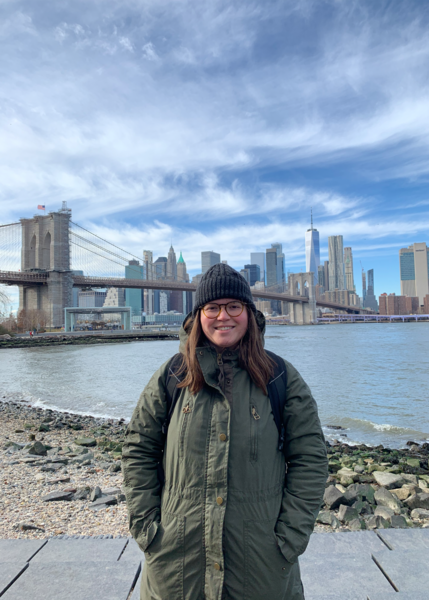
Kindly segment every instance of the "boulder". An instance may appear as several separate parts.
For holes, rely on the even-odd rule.
[[[84,487],[77,489],[77,490],[74,494],[74,500],[84,500],[88,499],[91,493],[91,489],[87,486],[88,487]]]
[[[358,499],[357,501],[352,504],[352,508],[354,508],[361,515],[369,515],[373,514],[373,509],[370,503],[361,499]]]
[[[359,519],[359,515],[356,509],[353,508],[346,505],[340,505],[338,513],[338,518],[341,522],[346,523],[350,522],[354,519]]]
[[[351,531],[356,531],[365,530],[366,528],[366,524],[364,520],[362,519],[357,518],[352,520],[348,523],[348,529]]]
[[[429,519],[429,510],[425,509],[419,509],[419,508],[411,511],[411,518],[414,519],[422,520]]]
[[[400,500],[403,501],[407,499],[410,495],[411,493],[409,489],[405,487],[401,487],[403,488],[392,489],[389,491],[393,494]]]
[[[420,460],[417,458],[407,458],[407,460],[406,464],[411,467],[414,468],[420,468]]]
[[[102,492],[99,486],[95,486],[90,495],[90,499],[92,503],[93,502],[98,499],[102,496]]]
[[[391,524],[381,516],[377,516],[373,515],[373,516],[369,517],[366,524],[368,529],[383,529],[390,528]]]
[[[355,464],[354,471],[356,473],[361,474],[365,473],[365,469],[363,465],[358,465],[360,464],[356,465]]]
[[[383,487],[375,492],[374,497],[375,501],[377,505],[387,507],[393,510],[395,514],[400,514],[402,506],[402,504],[398,498],[389,491]]]
[[[72,492],[68,492],[62,491],[64,492],[52,492],[41,498],[42,502],[63,501],[71,501],[73,498],[73,494]]]
[[[29,444],[25,446],[24,451],[24,452],[32,455],[41,456],[45,456],[47,455],[47,451],[44,445],[39,441],[35,441],[34,443]]]
[[[74,443],[80,446],[89,447],[93,447],[97,445],[97,443],[96,439],[92,438],[82,438],[84,437],[75,439]]]
[[[332,521],[333,513],[329,511],[320,511],[316,519],[316,523],[327,525],[331,525]]]
[[[368,484],[359,484],[355,483],[357,484],[350,485],[346,491],[345,496],[346,500],[345,504],[351,505],[359,499],[366,500],[371,503],[374,503],[374,490],[372,486]]]
[[[393,515],[391,519],[391,524],[392,528],[407,528],[408,524],[406,518],[402,515]]]
[[[404,503],[409,509],[416,509],[420,508],[429,510],[429,494],[420,493],[418,494],[414,494],[405,500]]]
[[[344,494],[338,490],[335,486],[330,486],[325,490],[324,497],[324,501],[328,508],[332,510],[337,508],[344,503]]]
[[[383,471],[374,471],[373,476],[378,485],[384,488],[388,489],[392,489],[396,488],[401,487],[404,482],[403,476]]]
[[[383,517],[385,520],[391,522],[392,518],[395,514],[393,510],[387,507],[383,506],[377,506],[377,507],[374,512],[374,515]]]

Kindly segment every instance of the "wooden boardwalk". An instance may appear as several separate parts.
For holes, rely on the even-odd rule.
[[[307,551],[300,560],[306,600],[429,600],[429,529],[390,529],[390,530],[321,534],[313,534]],[[48,540],[0,540],[0,596],[5,600],[90,600],[97,597],[106,600],[139,600],[139,578],[144,557],[133,539],[68,538],[52,538]],[[273,600],[268,597],[259,600]]]

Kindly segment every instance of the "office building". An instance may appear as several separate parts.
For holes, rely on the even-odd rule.
[[[318,280],[317,278],[318,284],[317,284],[323,291],[321,292],[322,294],[324,290],[325,292],[325,270],[323,265],[319,265],[318,268]]]
[[[345,275],[345,279],[346,289],[350,291],[355,291],[354,278],[353,266],[353,262],[352,247],[344,247],[344,259]]]
[[[254,252],[256,253],[251,253],[250,258],[250,263],[258,265],[260,269],[260,281],[266,283],[266,256],[264,252]]]
[[[154,263],[153,264],[153,270],[154,276],[153,278],[157,280],[166,280],[167,278],[167,261],[168,261],[167,257],[158,257]]]
[[[171,246],[168,253],[167,262],[167,279],[170,280],[177,280],[177,264],[176,255],[174,251],[174,248]]]
[[[414,243],[414,244],[399,251],[401,287],[401,294],[411,296],[418,297],[421,306],[424,305],[424,298],[429,292],[429,250],[426,243]]]
[[[378,311],[378,305],[377,300],[374,293],[374,270],[372,269],[367,271],[367,288],[364,306],[366,308],[368,308],[376,312]]]
[[[106,292],[90,290],[91,291],[79,291],[78,296],[78,307],[84,308],[101,307],[103,306],[106,296]]]
[[[362,306],[365,307],[366,293],[367,293],[366,284],[366,274],[364,270],[362,270]]]
[[[312,272],[314,275],[314,284],[316,285],[319,283],[318,278],[318,268],[320,264],[320,253],[319,234],[318,230],[313,228],[313,216],[311,210],[311,227],[306,231],[305,236],[306,271],[307,273]]]
[[[329,261],[324,261],[323,270],[324,268],[324,278],[325,286],[324,284],[325,291],[329,290]]]
[[[343,238],[342,234],[337,236],[328,236],[329,262],[329,290],[344,290],[345,288],[344,252],[343,245]]]
[[[360,299],[358,295],[354,292],[347,290],[336,290],[338,289],[326,291],[321,297],[321,300],[334,303],[342,304],[348,306],[353,306],[360,307]]]
[[[210,267],[214,266],[213,265],[221,263],[221,255],[215,252],[211,251],[202,251],[201,254],[202,270],[202,274],[206,273]]]
[[[131,307],[131,317],[141,315],[144,309],[144,294],[142,289],[126,288],[125,291],[125,306]],[[144,266],[134,259],[128,262],[130,263],[125,268],[125,279],[144,279]]]
[[[282,285],[285,281],[285,256],[282,250],[282,244],[278,243],[274,243],[270,246],[275,249],[277,253],[277,283]]]
[[[248,269],[245,268],[240,270],[240,273],[250,286],[250,274]]]
[[[261,281],[260,268],[258,264],[248,264],[244,266],[244,268],[249,271],[249,282],[250,286],[254,286],[257,281]]]
[[[180,256],[177,263],[177,277],[178,281],[189,282],[189,275],[187,272],[186,262],[184,260],[181,251]],[[183,309],[183,313],[186,314],[192,310],[192,292],[188,292],[184,291],[182,294]]]
[[[270,301],[262,300],[256,300],[255,303],[256,308],[265,315],[271,315],[273,311]]]
[[[268,287],[277,285],[277,250],[274,248],[267,248],[266,251],[266,283]]]

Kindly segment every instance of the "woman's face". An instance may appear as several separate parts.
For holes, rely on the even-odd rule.
[[[242,312],[239,316],[231,317],[226,311],[225,305],[235,300],[228,298],[222,298],[209,303],[211,305],[222,305],[220,314],[215,318],[209,318],[205,315],[203,310],[200,311],[200,320],[203,331],[206,336],[211,342],[217,346],[224,348],[233,346],[238,343],[245,334],[248,327],[248,313],[245,305]]]

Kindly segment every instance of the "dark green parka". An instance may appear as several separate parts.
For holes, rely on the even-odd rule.
[[[308,387],[293,366],[285,361],[288,379],[287,396],[283,417],[286,432],[284,454],[278,450],[278,431],[274,421],[269,398],[253,383],[247,372],[238,366],[238,354],[227,349],[220,355],[209,345],[197,349],[197,356],[205,378],[204,388],[194,396],[185,388],[181,393],[169,426],[165,445],[161,429],[167,413],[166,392],[167,362],[156,372],[142,393],[127,430],[122,462],[131,533],[145,554],[140,600],[304,600],[297,557],[305,551],[321,503],[327,475],[326,449],[315,402]],[[156,469],[164,448],[165,485],[161,492]],[[264,320],[259,312],[258,319],[263,330]],[[187,340],[182,328],[181,343]]]

